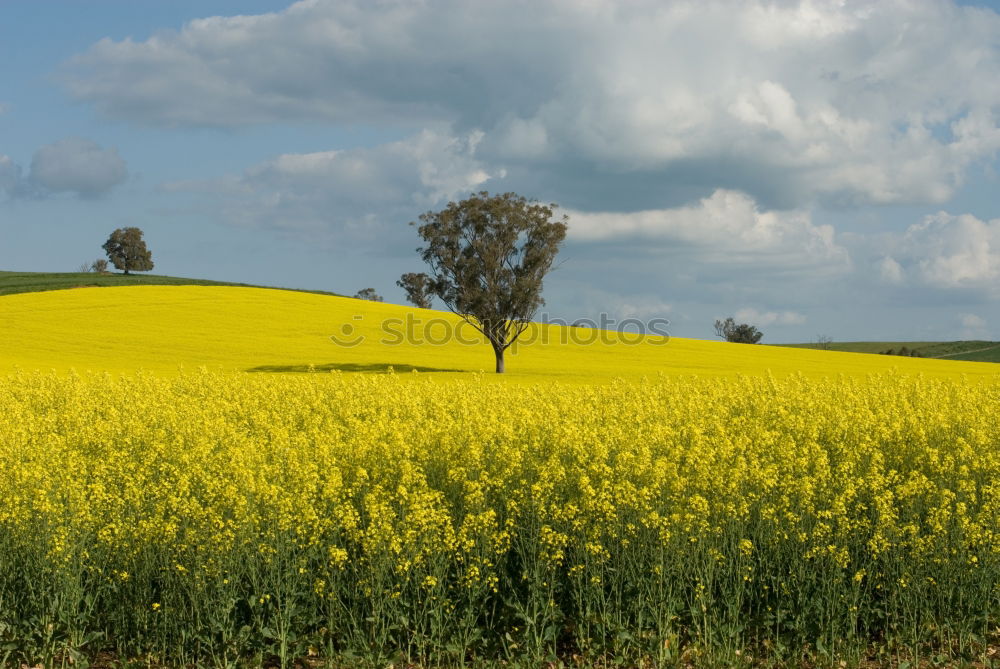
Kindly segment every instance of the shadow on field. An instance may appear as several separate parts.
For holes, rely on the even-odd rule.
[[[425,372],[466,372],[470,370],[430,367],[396,363],[328,363],[315,365],[302,364],[284,365],[266,365],[246,369],[247,372],[270,373],[318,373],[336,371],[378,373],[387,373],[391,370],[396,373]]]

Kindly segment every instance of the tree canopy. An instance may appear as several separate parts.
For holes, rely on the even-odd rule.
[[[396,285],[404,289],[407,295],[407,300],[417,307],[427,309],[431,308],[431,300],[433,296],[431,280],[429,276],[423,273],[404,273],[396,283]]]
[[[484,191],[459,202],[450,202],[444,210],[422,214],[418,231],[425,244],[418,252],[431,269],[428,278],[430,292],[483,334],[494,350],[497,373],[505,372],[504,353],[526,329],[537,310],[544,302],[541,295],[544,277],[552,267],[557,252],[566,235],[568,217],[553,220],[555,204],[545,205],[513,193],[490,196]]]
[[[764,335],[755,326],[743,323],[737,325],[734,318],[730,317],[724,320],[716,320],[714,324],[716,335],[724,339],[728,342],[735,343],[757,344]]]
[[[128,274],[132,271],[148,271],[153,269],[153,262],[151,258],[151,253],[147,248],[143,238],[143,232],[137,227],[118,228],[112,233],[102,247],[106,252],[110,261],[116,268]]]
[[[357,292],[353,297],[359,299],[378,302],[382,302],[383,298],[376,292],[374,288],[365,288]]]

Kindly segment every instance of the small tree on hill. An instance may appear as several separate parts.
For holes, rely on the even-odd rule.
[[[118,269],[128,274],[132,271],[148,271],[153,269],[153,262],[151,258],[151,253],[147,248],[143,238],[143,233],[138,227],[128,227],[115,230],[102,247],[106,252],[111,263]]]
[[[377,302],[382,302],[383,298],[377,294],[373,288],[364,288],[354,295],[354,298],[359,299],[367,300]]]
[[[90,271],[101,274],[106,273],[108,269],[108,259],[100,258],[92,262],[90,266]]]
[[[714,324],[716,335],[724,339],[728,342],[735,343],[755,344],[759,342],[763,335],[755,326],[748,324],[737,324],[733,318],[730,317],[724,320],[716,320]]]
[[[418,231],[426,245],[417,251],[429,266],[431,292],[443,301],[447,307],[482,333],[492,346],[495,356],[497,374],[505,371],[504,353],[527,328],[536,311],[544,302],[541,296],[543,282],[566,235],[568,219],[552,220],[556,205],[543,205],[513,193],[491,196],[485,190],[458,203],[450,202],[444,210],[422,214]]]
[[[396,283],[396,285],[404,289],[407,295],[407,300],[417,307],[427,309],[431,308],[432,290],[432,283],[430,277],[423,273],[404,273]]]

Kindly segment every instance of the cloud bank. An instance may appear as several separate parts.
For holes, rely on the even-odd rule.
[[[102,195],[115,186],[125,181],[128,175],[126,164],[115,148],[104,149],[91,140],[79,138],[67,138],[42,147],[36,151],[31,163],[29,180],[43,191],[49,193],[72,192],[82,197],[94,197]]]
[[[795,208],[817,201],[836,204],[943,202],[955,192],[969,167],[994,156],[1000,145],[998,80],[1000,17],[991,11],[934,1],[893,0],[839,3],[699,0],[616,2],[611,0],[483,3],[471,11],[457,0],[406,3],[306,0],[274,14],[200,19],[141,41],[103,39],[68,63],[63,77],[70,93],[108,115],[154,125],[232,126],[301,120],[325,123],[382,123],[408,127],[449,127],[455,138],[482,131],[479,157],[493,168],[508,167],[514,185],[532,184],[580,208],[588,208],[585,193],[603,185],[608,193],[639,180],[645,187],[639,209],[675,206],[722,188],[743,191],[768,207]]]
[[[348,231],[362,236],[376,234],[382,225],[406,223],[422,210],[480,188],[492,179],[503,177],[503,170],[491,171],[475,156],[481,133],[472,133],[460,139],[427,130],[404,140],[369,148],[282,155],[249,168],[241,174],[225,176],[214,180],[177,182],[164,185],[164,190],[195,192],[205,195],[213,207],[220,207],[225,219],[232,224],[275,227],[290,230],[326,232]]]
[[[890,273],[896,284],[907,280],[936,289],[969,291],[991,296],[1000,296],[1000,219],[983,221],[969,214],[953,215],[946,212],[938,212],[909,227],[897,242],[897,258],[889,257],[883,260],[883,275],[887,263],[892,269]]]
[[[93,141],[81,138],[67,138],[41,147],[35,153],[26,176],[23,169],[8,156],[0,154],[0,194],[4,194],[8,199],[17,197],[42,198],[56,194],[68,192],[86,199],[103,196],[115,186],[125,181],[128,176],[127,165],[115,148],[105,149]]]
[[[806,317],[802,314],[792,311],[759,311],[753,308],[747,307],[737,311],[734,317],[737,322],[745,322],[760,327],[764,327],[775,324],[778,325],[800,325],[806,323]]]
[[[762,210],[747,194],[721,189],[694,205],[679,208],[627,213],[587,212],[570,211],[569,240],[582,243],[616,242],[633,244],[647,251],[672,249],[703,262],[733,267],[766,266],[776,272],[807,269],[812,274],[839,273],[850,269],[851,263],[847,250],[835,242],[833,227],[813,224],[809,212]]]
[[[679,323],[723,312],[774,329],[807,325],[838,334],[814,307],[834,305],[880,319],[885,306],[936,309],[1000,298],[998,221],[942,212],[921,220],[920,215],[947,206],[958,212],[970,210],[955,197],[965,181],[996,159],[1000,137],[1000,15],[946,0],[730,1],[499,0],[474,6],[454,0],[373,3],[360,0],[307,0],[265,15],[205,18],[140,39],[101,40],[65,64],[62,79],[69,94],[105,115],[141,126],[240,128],[254,124],[377,128],[403,140],[344,151],[329,145],[279,156],[212,179],[165,184],[164,190],[198,195],[202,214],[234,224],[292,232],[312,243],[323,236],[352,236],[351,248],[389,261],[418,245],[415,233],[388,229],[476,190],[513,191],[562,205],[571,219],[564,264],[551,288],[566,305],[632,314],[668,313]],[[43,182],[0,159],[0,190]]]
[[[959,320],[962,327],[962,335],[964,339],[986,339],[990,336],[988,324],[985,319],[975,314],[968,313],[960,315]]]

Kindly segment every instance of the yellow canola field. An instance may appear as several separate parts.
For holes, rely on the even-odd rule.
[[[56,664],[66,653],[102,647],[159,666],[230,665],[242,657],[342,657],[335,666],[385,666],[393,656],[402,664],[538,666],[561,654],[581,667],[613,658],[617,666],[742,666],[741,655],[762,653],[796,667],[809,652],[822,667],[877,654],[880,666],[923,651],[981,659],[1000,620],[1000,423],[996,421],[1000,382],[973,383],[892,376],[812,380],[800,376],[620,381],[599,385],[552,383],[544,393],[529,385],[486,383],[487,375],[441,381],[397,375],[258,375],[199,372],[175,376],[19,374],[0,383],[0,625],[12,665]]]
[[[508,383],[497,383],[490,349],[466,328],[467,344],[457,341],[455,316],[430,311],[298,292],[233,287],[141,286],[68,290],[0,297],[0,665],[53,666],[107,652],[157,665],[257,666],[325,657],[336,665],[537,666],[555,661],[626,666],[749,666],[751,655],[780,664],[900,663],[921,654],[983,661],[1000,640],[1000,379],[995,365],[615,335],[571,328],[541,328],[508,359]]]
[[[0,296],[0,341],[4,342],[0,371],[24,370],[131,371],[142,369],[164,374],[204,366],[214,370],[279,372],[344,370],[351,371],[419,370],[450,375],[493,369],[492,351],[473,330],[451,314],[351,299],[289,291],[234,287],[176,286],[136,286],[65,290]],[[641,337],[569,327],[539,326],[529,331],[507,360],[508,378],[528,380],[606,381],[615,377],[634,378],[659,374],[708,376],[771,373],[779,376],[799,372],[813,377],[846,374],[856,376],[888,370],[939,377],[993,377],[998,366],[985,363],[929,360],[743,345],[679,338]]]

